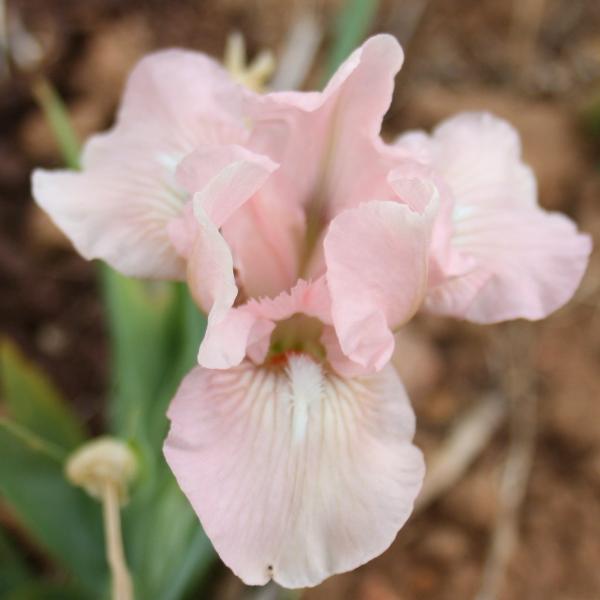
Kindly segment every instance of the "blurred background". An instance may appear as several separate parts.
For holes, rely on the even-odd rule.
[[[507,599],[592,600],[600,597],[600,260],[595,252],[583,284],[570,304],[543,322],[482,327],[433,317],[417,318],[399,338],[396,364],[404,378],[418,416],[417,444],[425,450],[431,477],[418,509],[387,553],[354,572],[331,578],[320,586],[293,596],[309,600]],[[244,34],[250,58],[265,47],[280,57],[301,22],[300,44],[317,47],[315,66],[307,72],[304,87],[320,87],[342,22],[342,1],[242,0],[137,1],[113,0],[13,0],[3,3],[0,18],[0,266],[0,332],[14,343],[7,352],[24,354],[55,386],[87,433],[95,436],[108,428],[107,399],[112,388],[110,327],[96,267],[82,259],[32,202],[28,177],[35,166],[58,167],[64,163],[49,122],[39,106],[40,76],[47,78],[62,96],[79,139],[110,125],[128,72],[141,56],[156,48],[184,45],[222,58],[228,35],[235,30]],[[524,156],[537,172],[542,206],[567,213],[600,244],[600,2],[593,0],[385,0],[354,4],[356,36],[385,31],[397,36],[407,55],[383,129],[388,140],[405,129],[429,128],[446,116],[462,110],[487,109],[511,121],[522,133]],[[71,578],[65,552],[57,552],[18,509],[18,494],[1,477],[0,522],[0,599],[67,598],[60,585]],[[246,589],[226,568],[213,560],[200,581],[191,577],[184,586],[190,599],[272,599],[289,597],[273,586],[260,590]],[[15,572],[50,586],[29,585],[18,596]],[[48,500],[42,508],[49,514],[62,509]],[[74,591],[68,598],[94,598]],[[147,594],[142,600],[170,597]],[[0,416],[11,411],[0,403]]]

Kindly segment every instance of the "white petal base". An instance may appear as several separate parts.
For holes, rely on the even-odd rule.
[[[258,367],[248,361],[234,369],[219,371],[197,367],[186,376],[169,410],[172,426],[164,448],[165,456],[223,561],[248,584],[264,584],[271,579],[288,588],[314,586],[330,575],[355,568],[386,550],[410,514],[425,473],[421,452],[411,443],[414,432],[414,415],[401,382],[392,367],[367,377],[345,380],[325,370],[305,355],[291,355],[279,365]]]

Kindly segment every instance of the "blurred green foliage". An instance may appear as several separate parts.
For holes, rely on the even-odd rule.
[[[179,489],[162,456],[162,446],[168,427],[165,411],[183,375],[195,364],[195,357],[206,323],[181,283],[151,283],[128,279],[102,264],[100,271],[112,356],[112,382],[108,406],[108,433],[126,440],[137,453],[140,473],[131,492],[131,500],[123,511],[123,534],[127,557],[133,578],[136,597],[160,600],[178,600],[206,573],[216,556],[193,511]],[[95,600],[109,597],[109,575],[106,563],[100,504],[66,481],[63,470],[66,456],[88,438],[85,428],[60,393],[41,371],[26,361],[9,341],[0,344],[0,489],[3,500],[29,539],[56,562],[48,573],[47,583],[40,582],[39,569],[31,569],[5,533],[0,540],[0,600]],[[55,135],[68,167],[78,169],[79,148],[63,103],[48,82],[38,80],[33,90]]]
[[[379,0],[346,0],[335,21],[332,44],[328,56],[323,84],[325,84],[344,60],[348,57],[353,50],[360,45],[368,34],[379,7]]]
[[[25,360],[8,341],[3,341],[0,350],[1,397],[0,446],[0,489],[4,500],[32,540],[72,574],[76,586],[81,588],[80,598],[102,597],[106,583],[106,571],[99,505],[80,490],[68,483],[63,474],[63,463],[67,453],[84,440],[83,430],[67,404],[39,370]]]

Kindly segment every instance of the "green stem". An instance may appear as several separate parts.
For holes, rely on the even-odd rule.
[[[80,145],[76,134],[73,128],[66,108],[62,100],[50,82],[46,79],[41,77],[34,82],[32,86],[32,93],[40,106],[53,133],[62,155],[65,163],[70,169],[80,169],[80,164],[79,160],[80,152]]]

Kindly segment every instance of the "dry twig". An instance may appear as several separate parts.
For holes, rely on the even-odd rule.
[[[485,565],[481,587],[475,600],[495,600],[499,597],[509,562],[518,541],[518,524],[520,509],[525,497],[534,455],[537,416],[534,384],[527,358],[529,354],[530,339],[526,332],[517,325],[508,332],[519,336],[509,335],[509,340],[515,343],[505,345],[504,351],[508,354],[502,362],[508,375],[506,385],[510,408],[510,443],[505,464],[500,481],[498,514]]]
[[[313,64],[323,37],[323,30],[315,16],[309,13],[305,13],[296,19],[288,34],[285,46],[279,58],[277,70],[270,86],[273,90],[292,90],[301,88]]]

